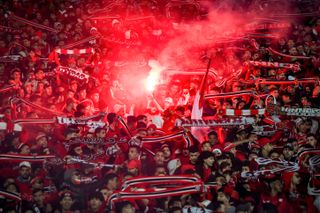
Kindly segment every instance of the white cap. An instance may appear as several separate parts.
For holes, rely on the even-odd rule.
[[[30,162],[26,161],[24,161],[19,164],[19,168],[24,167],[32,168],[31,167],[31,166]]]
[[[212,150],[212,154],[213,153],[216,155],[221,155],[222,153],[220,149],[216,148],[217,149]]]
[[[169,102],[167,103],[173,104],[173,99],[170,97],[166,97],[164,101],[165,102]]]

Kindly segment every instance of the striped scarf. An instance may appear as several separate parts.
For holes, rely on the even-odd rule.
[[[112,16],[106,15],[102,15],[100,16],[90,16],[89,19],[94,20],[99,20],[114,19],[118,19],[121,17],[119,16]]]
[[[259,157],[254,159],[259,166],[263,166],[264,168],[259,170],[247,172],[242,172],[241,175],[242,178],[257,178],[260,176],[264,176],[264,175],[280,173],[285,172],[291,172],[298,171],[300,168],[298,163],[282,160],[273,160],[269,158],[268,158]]]
[[[276,55],[277,55],[287,58],[295,59],[299,59],[306,60],[311,59],[311,57],[301,56],[297,56],[289,55],[279,52],[275,50],[270,47],[267,49],[272,53]]]
[[[320,149],[305,149],[301,151],[297,154],[298,160],[298,162],[300,165],[306,156],[315,155],[320,155]]]
[[[19,35],[22,31],[18,29],[14,28],[1,25],[0,26],[0,30],[1,32],[12,33],[19,33]]]
[[[187,121],[186,123],[182,123],[179,125],[176,126],[179,127],[220,127],[225,126],[223,127],[230,126],[235,126],[253,124],[255,122],[253,118],[239,117],[241,118],[230,118],[218,119],[218,120],[213,116],[207,116],[202,118],[204,119],[191,119],[191,121]]]
[[[272,104],[268,104],[267,111],[268,113],[278,115],[289,116],[308,117],[320,117],[320,109],[316,108],[298,108],[284,107],[280,107],[276,105]]]
[[[121,40],[113,38],[103,37],[103,41],[104,40],[107,42],[111,42],[109,43],[115,44],[127,46],[140,46],[141,44],[141,42],[139,41],[123,40]]]
[[[83,54],[94,53],[94,49],[93,48],[79,49],[67,49],[57,48],[56,47],[55,52],[59,54],[75,55]]]
[[[311,175],[308,184],[307,188],[308,190],[308,194],[314,196],[320,196],[320,190],[319,185],[314,186],[313,181],[314,178],[319,177],[320,160],[320,156],[319,155],[315,155],[309,158],[309,168]]]
[[[207,186],[200,180],[194,177],[190,176],[153,176],[149,177],[145,177],[133,178],[128,180],[124,182],[120,190],[115,192],[109,197],[108,202],[109,206],[112,207],[115,201],[127,200],[144,199],[150,199],[161,198],[171,196],[175,196],[179,195],[206,192],[207,188],[213,186]],[[137,186],[136,190],[130,190]]]
[[[75,125],[84,125],[94,129],[98,128],[102,128],[107,125],[105,122],[99,121],[91,121],[80,119],[71,118],[65,117],[57,117],[57,120],[58,124]]]
[[[279,80],[267,79],[257,78],[253,80],[241,80],[239,81],[243,84],[247,84],[268,85],[287,85],[302,84],[307,84],[311,83],[315,84],[319,83],[319,80],[315,78],[305,78],[293,80]]]
[[[262,61],[248,61],[247,64],[253,66],[259,67],[274,68],[280,68],[292,70],[295,72],[297,72],[301,70],[300,65],[296,63],[295,64],[285,63],[274,62]]]
[[[7,56],[1,56],[0,58],[0,62],[3,63],[18,63],[21,58],[21,56],[19,55],[9,55]]]
[[[230,116],[249,116],[264,115],[266,111],[266,109],[262,108],[264,109],[245,109],[241,110],[233,109],[222,109],[217,112],[221,115]]]
[[[16,88],[18,86],[14,84],[12,84],[10,85],[0,89],[0,93],[6,92]]]
[[[266,125],[259,126],[253,125],[252,128],[253,126],[253,131],[250,133],[253,133],[259,136],[271,136],[275,134],[277,130],[276,126]]]
[[[53,155],[30,155],[12,154],[0,154],[0,161],[11,162],[20,162],[25,161],[37,163],[42,163],[46,160],[50,158],[54,158],[57,156]]]
[[[63,115],[63,113],[55,110],[55,111],[39,105],[32,102],[18,97],[15,97],[10,99],[10,103],[16,103],[21,102],[33,108],[49,113],[55,115]]]
[[[120,166],[120,165],[113,164],[109,164],[101,163],[90,162],[86,160],[81,159],[73,157],[71,157],[67,159],[71,162],[69,163],[80,163],[82,164],[94,166],[96,168],[114,168]]]
[[[164,78],[169,77],[174,75],[189,76],[198,75],[202,76],[205,75],[206,71],[206,69],[200,68],[196,69],[188,70],[186,71],[182,70],[170,69],[166,69],[163,73]],[[218,76],[216,69],[210,68],[208,74],[210,76],[214,78],[217,78]]]
[[[68,76],[76,78],[80,80],[85,80],[87,83],[89,80],[90,75],[89,77],[89,75],[82,72],[82,71],[67,67],[62,66],[58,66],[56,69],[57,72],[60,73],[64,74]]]
[[[65,45],[61,48],[66,49],[72,48],[79,45],[86,43],[93,40],[97,39],[99,37],[96,35],[92,36],[91,36],[75,42]]]
[[[287,28],[291,27],[291,24],[286,22],[280,22],[276,23],[251,23],[245,26],[245,29],[251,31],[261,30],[265,30],[280,29]]]
[[[56,33],[57,33],[59,32],[55,29],[41,24],[35,23],[37,22],[30,21],[26,19],[20,17],[13,14],[10,14],[9,17],[9,19],[15,21],[25,24],[41,29]]]
[[[79,125],[85,125],[91,128],[105,127],[106,123],[99,121],[89,121],[89,120],[103,116],[103,113],[100,113],[95,115],[81,118],[77,118],[59,117],[59,116],[49,119],[42,118],[40,119],[16,119],[12,121],[15,125],[35,124],[53,124],[57,123],[59,124],[70,125],[74,124]]]
[[[144,142],[145,143],[159,143],[165,141],[169,141],[180,138],[184,139],[186,147],[190,147],[193,143],[191,138],[188,132],[181,130],[181,131],[174,133],[158,137],[143,137],[141,141],[143,147]]]
[[[254,33],[249,33],[244,37],[250,38],[251,40],[251,38],[266,39],[278,39],[279,37],[279,35],[275,34]]]
[[[311,17],[318,16],[319,14],[319,12],[317,11],[313,12],[305,13],[300,13],[284,14],[275,14],[271,15],[272,17],[279,18],[285,18],[300,17]]]
[[[117,118],[120,123],[123,127],[129,137],[132,138],[133,136],[130,130],[129,129],[129,128],[124,120],[121,116],[118,116]]]
[[[221,98],[228,98],[239,97],[243,97],[245,95],[253,96],[257,96],[257,92],[252,90],[243,90],[241,91],[231,92],[215,94],[210,94],[204,95],[204,99]]]
[[[22,201],[21,197],[18,194],[6,191],[2,191],[1,189],[0,193],[0,197],[3,197],[13,200],[20,202]]]

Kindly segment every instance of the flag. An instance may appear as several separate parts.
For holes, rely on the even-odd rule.
[[[192,110],[191,119],[198,119],[198,120],[202,119],[203,110],[204,92],[206,87],[206,83],[210,67],[211,63],[211,56],[210,59],[209,59],[206,72],[203,78],[199,89],[196,94],[193,105]],[[205,129],[206,128],[196,127],[191,127],[191,132],[194,137],[201,142],[205,140],[205,137],[203,137],[207,134],[202,134],[206,132]]]

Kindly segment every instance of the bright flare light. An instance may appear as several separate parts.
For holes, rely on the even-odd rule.
[[[152,92],[154,91],[156,85],[159,84],[160,80],[160,75],[161,73],[165,68],[161,66],[159,62],[155,60],[152,59],[148,61],[148,65],[152,68],[151,69],[145,83],[146,89],[147,91]]]

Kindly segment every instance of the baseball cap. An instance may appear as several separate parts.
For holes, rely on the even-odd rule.
[[[32,168],[31,167],[31,166],[30,162],[26,161],[24,161],[19,164],[19,168],[24,167]]]
[[[38,133],[38,135],[36,136],[36,140],[38,140],[42,138],[42,137],[46,137],[46,134],[42,132]]]
[[[167,102],[172,104],[173,103],[173,99],[170,97],[166,97],[168,98],[165,98],[164,102]]]

